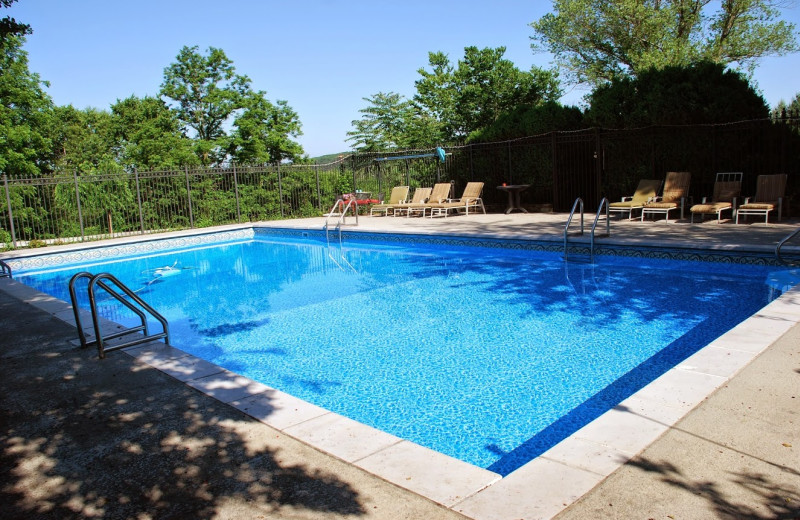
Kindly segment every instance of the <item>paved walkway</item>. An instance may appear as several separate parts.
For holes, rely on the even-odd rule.
[[[94,352],[74,347],[74,328],[11,295],[15,281],[0,280],[0,314],[3,334],[0,344],[0,504],[3,518],[266,518],[311,519],[363,518],[454,519],[463,517],[295,440],[119,352],[99,363]],[[794,326],[765,352],[654,443],[560,514],[557,518],[728,519],[800,518],[800,402],[800,326]],[[761,225],[613,222],[612,237],[605,240],[719,248],[770,249],[798,223],[766,227]],[[358,230],[535,237],[560,241],[565,216],[516,214],[427,219],[360,218]],[[321,228],[321,218],[268,224]]]

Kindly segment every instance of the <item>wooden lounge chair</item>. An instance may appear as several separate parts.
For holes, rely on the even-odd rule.
[[[374,216],[376,212],[383,212],[384,215],[388,215],[388,211],[393,211],[396,205],[405,202],[408,196],[409,186],[397,186],[392,189],[388,203],[376,204],[370,208],[370,216]]]
[[[486,211],[481,198],[484,182],[469,182],[465,187],[461,198],[427,205],[425,211],[430,211],[430,217],[439,216],[446,216],[451,211],[457,212],[462,211],[468,215],[470,208],[476,209],[480,208],[485,215]]]
[[[787,180],[787,174],[780,174],[776,175],[761,175],[757,177],[757,183],[756,194],[751,203],[750,198],[744,198],[744,204],[738,207],[736,215],[736,223],[739,224],[739,215],[763,215],[765,218],[765,225],[768,225],[768,221],[769,213],[777,208],[778,212],[778,220],[781,220],[783,198]]]
[[[427,202],[431,195],[432,188],[416,188],[410,202],[397,204],[394,208],[393,212],[393,216],[397,216],[408,212],[408,207],[414,207],[420,204]]]
[[[690,172],[668,172],[665,180],[663,192],[661,197],[656,197],[654,200],[646,202],[641,213],[641,220],[644,221],[645,215],[656,215],[661,214],[665,215],[666,222],[669,222],[669,212],[680,207],[680,219],[684,218],[685,201],[687,200],[691,176]]]
[[[661,186],[661,180],[645,179],[640,181],[633,196],[624,196],[620,202],[614,202],[609,204],[609,212],[622,214],[627,213],[629,220],[633,220],[633,214],[634,210],[641,210],[647,202],[653,200],[656,196]]]
[[[725,173],[717,173],[712,200],[707,202],[705,196],[700,204],[693,205],[690,209],[692,215],[691,222],[693,222],[695,214],[715,214],[717,217],[717,224],[721,223],[721,216],[723,212],[727,210],[736,211],[736,203],[741,191],[742,172],[727,172]]]
[[[450,195],[451,183],[437,183],[434,186],[428,198],[427,202],[403,205],[403,209],[408,217],[418,213],[423,216],[424,216],[426,210],[430,205],[440,203],[446,201]]]

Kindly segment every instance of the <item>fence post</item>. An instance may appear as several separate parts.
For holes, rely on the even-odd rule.
[[[283,191],[282,190],[282,179],[280,167],[280,163],[278,161],[277,166],[278,185],[279,189],[279,200],[281,216],[282,220],[284,217]]]
[[[559,211],[560,207],[560,204],[558,200],[559,187],[557,169],[557,136],[554,130],[551,134],[551,143],[552,165],[553,202],[553,211]]]
[[[16,237],[14,224],[13,219],[13,215],[11,203],[10,194],[7,175],[3,173],[3,180],[5,189],[9,220],[10,228],[12,243],[12,247],[16,249]]]
[[[138,168],[134,168],[135,177],[136,185],[137,199],[139,214],[141,235],[145,233],[143,215],[143,209],[141,196],[140,183],[138,171]]]
[[[356,173],[354,165],[355,161],[351,159],[353,158],[351,154],[344,159],[342,163],[342,167],[345,168],[345,163],[346,161],[350,163],[349,167],[352,169],[352,190],[354,193],[357,189],[357,182]]]
[[[602,190],[602,154],[601,141],[600,128],[596,126],[595,131],[595,184],[596,201],[601,201],[603,197]]]
[[[317,192],[318,204],[320,211],[324,211],[323,204],[321,197],[320,183],[319,172],[319,165],[315,160],[315,175]]]
[[[508,184],[514,184],[513,181],[512,164],[511,145],[510,140],[507,144],[508,166]]]
[[[241,223],[240,203],[238,185],[238,181],[237,174],[235,166],[235,162],[232,162],[233,174],[234,185],[235,193],[236,204],[237,218],[237,223]]]
[[[81,241],[85,241],[85,232],[83,220],[82,215],[82,210],[81,206],[79,188],[77,171],[73,170],[74,181],[76,197],[76,201],[79,221],[81,233]]]
[[[189,214],[190,222],[190,228],[194,228],[192,203],[190,183],[188,170],[188,166],[184,166],[186,183],[187,191],[187,197]]]

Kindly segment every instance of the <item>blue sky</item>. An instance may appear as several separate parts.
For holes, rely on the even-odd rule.
[[[305,134],[298,139],[310,157],[349,150],[350,146],[345,140],[352,121],[361,117],[358,111],[368,105],[363,99],[379,92],[395,92],[412,97],[418,69],[428,65],[428,52],[443,51],[454,64],[463,56],[464,47],[507,47],[505,56],[525,71],[533,65],[550,67],[550,55],[533,53],[530,48],[532,29],[527,25],[549,11],[552,3],[542,1],[502,0],[495,2],[469,0],[339,1],[213,0],[140,0],[135,2],[108,0],[19,0],[9,9],[0,9],[0,16],[8,15],[31,25],[34,31],[26,45],[31,69],[51,84],[47,90],[56,104],[107,109],[118,99],[158,94],[165,67],[173,63],[182,46],[197,46],[203,51],[212,46],[223,49],[240,74],[248,75],[254,89],[266,91],[270,101],[284,99],[298,114]],[[788,56],[764,59],[754,75],[757,86],[772,107],[782,99],[789,101],[800,89],[800,53]],[[800,28],[800,7],[789,1],[783,17]],[[562,103],[578,104],[586,91],[567,87]]]

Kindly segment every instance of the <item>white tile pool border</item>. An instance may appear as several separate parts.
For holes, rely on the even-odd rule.
[[[153,343],[123,350],[139,361],[158,369],[288,435],[381,478],[477,520],[509,520],[519,518],[552,518],[657,439],[679,420],[737,373],[800,321],[800,288],[795,287],[616,406],[543,454],[505,477],[442,454],[346,418],[234,373],[162,343]],[[70,304],[10,279],[0,279],[0,290],[75,326]]]

